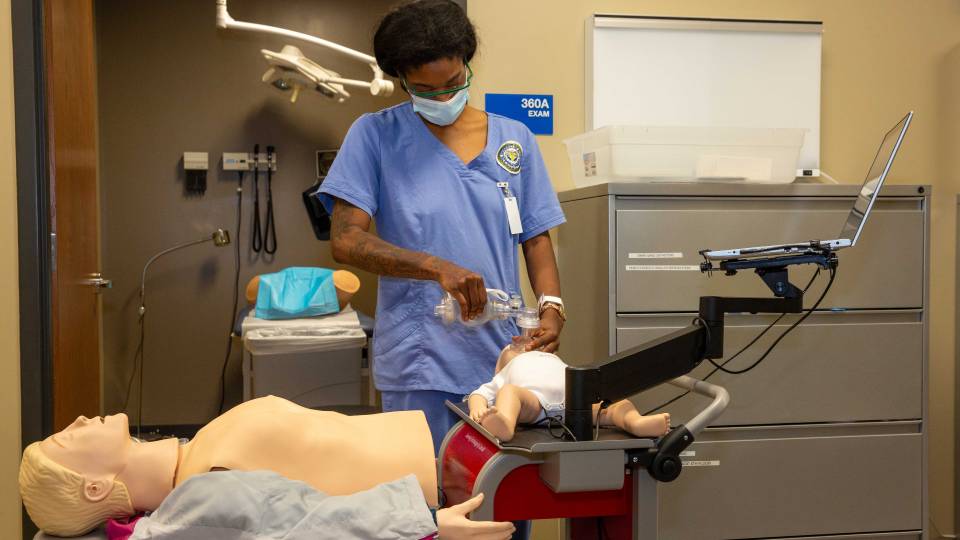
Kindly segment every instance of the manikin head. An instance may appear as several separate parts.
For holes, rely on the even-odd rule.
[[[524,349],[524,345],[520,345],[516,343],[511,343],[504,347],[499,355],[495,369],[495,373],[499,373],[512,360],[517,356],[525,352]]]
[[[127,415],[117,415],[89,419],[82,416],[62,431],[29,446],[24,451],[19,474],[20,493],[30,517],[39,528],[48,533],[63,536],[76,536],[88,532],[107,519],[132,515],[134,511],[127,487],[116,477],[125,469],[131,443]]]

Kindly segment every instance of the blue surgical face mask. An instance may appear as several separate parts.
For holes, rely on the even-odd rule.
[[[455,122],[462,113],[466,105],[469,95],[466,87],[454,94],[452,98],[446,101],[439,101],[410,94],[414,111],[420,114],[424,119],[433,124],[440,126],[447,126]]]

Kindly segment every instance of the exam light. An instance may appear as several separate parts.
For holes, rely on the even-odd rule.
[[[316,90],[324,96],[341,103],[351,96],[344,86],[365,88],[374,96],[390,96],[394,90],[393,82],[386,79],[373,56],[318,37],[287,29],[266,25],[235,20],[229,14],[226,0],[216,0],[216,27],[224,29],[246,31],[273,35],[308,43],[332,50],[367,65],[374,74],[370,80],[349,79],[310,60],[296,46],[286,45],[280,52],[261,50],[261,53],[267,61],[269,68],[262,78],[263,81],[281,90],[291,91],[291,102],[295,102],[303,88]]]
[[[146,311],[145,292],[145,285],[148,268],[158,259],[170,253],[192,246],[211,242],[217,247],[228,246],[231,242],[229,231],[218,227],[212,234],[204,238],[179,244],[163,250],[151,257],[143,267],[139,292],[139,306],[138,311],[139,319],[139,344],[137,350],[139,358],[138,406],[137,425],[137,437],[141,437],[143,394],[143,385],[145,333],[145,315]],[[130,395],[130,386],[133,376],[136,372],[137,365],[135,364],[128,386],[124,407],[126,409]]]

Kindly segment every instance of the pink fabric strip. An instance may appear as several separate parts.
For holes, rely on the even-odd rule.
[[[137,521],[143,517],[143,513],[126,518],[118,519],[108,519],[105,526],[105,530],[108,540],[128,540],[133,533]]]

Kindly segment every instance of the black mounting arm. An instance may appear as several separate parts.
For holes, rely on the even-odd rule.
[[[593,435],[593,405],[602,402],[611,403],[626,398],[690,372],[705,359],[718,359],[723,357],[724,314],[729,313],[800,313],[803,309],[803,291],[788,282],[787,266],[798,264],[816,264],[825,268],[835,267],[837,262],[835,254],[828,252],[767,258],[722,261],[718,267],[730,276],[740,270],[753,269],[764,281],[774,294],[775,298],[729,298],[710,296],[700,298],[699,317],[688,327],[622,352],[599,364],[583,367],[568,367],[566,371],[566,394],[565,424],[577,441],[590,440]],[[657,452],[666,452],[675,457],[693,441],[693,435],[680,426],[658,442]],[[706,273],[714,270],[711,263],[705,262],[700,269]]]

